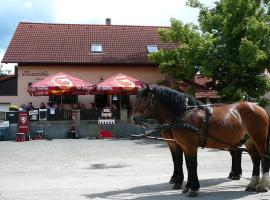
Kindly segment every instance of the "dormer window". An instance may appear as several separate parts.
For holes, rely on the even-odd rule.
[[[157,52],[158,50],[158,49],[157,45],[147,45],[147,49],[149,53]]]
[[[102,53],[103,49],[102,50],[102,45],[100,44],[91,44],[91,52],[94,53]]]

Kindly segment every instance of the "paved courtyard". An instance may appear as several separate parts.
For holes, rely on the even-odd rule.
[[[172,162],[170,156],[169,150],[164,142],[160,142],[147,140],[99,140],[95,139],[91,140],[82,139],[74,140],[40,140],[20,143],[12,141],[0,142],[0,200],[87,200],[91,199],[98,200],[102,200],[106,199],[113,200],[171,200],[188,199],[179,191],[171,190],[172,185],[168,184],[169,179],[172,173]],[[198,172],[201,185],[200,196],[196,199],[205,199],[209,200],[226,199],[265,200],[270,199],[270,192],[261,194],[246,192],[244,190],[246,185],[249,181],[252,168],[250,159],[247,154],[243,154],[243,177],[238,181],[230,181],[226,178],[228,174],[230,166],[230,157],[228,152],[215,151],[207,149],[203,150],[199,149],[199,163]]]

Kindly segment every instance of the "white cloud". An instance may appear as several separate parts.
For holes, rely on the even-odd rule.
[[[71,0],[56,0],[57,11],[56,16],[56,21],[60,23],[75,23],[104,24],[107,17],[112,18],[112,24],[144,25],[170,25],[170,18],[174,17],[184,22],[196,22],[198,13],[199,12],[195,9],[187,7],[184,0],[169,0],[165,1],[149,0],[138,0],[134,1],[120,0],[76,0],[76,4]]]
[[[25,8],[28,9],[32,9],[33,7],[32,1],[28,1],[26,2],[25,2],[21,5]]]

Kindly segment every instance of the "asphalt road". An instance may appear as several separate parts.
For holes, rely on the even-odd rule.
[[[87,200],[91,199],[98,200],[102,200],[106,199],[113,200],[171,200],[188,199],[179,191],[171,190],[172,185],[168,184],[169,179],[172,173],[172,163],[167,145],[163,142],[144,140],[102,140],[98,139],[90,140],[83,139],[71,140],[35,140],[28,142],[22,142],[6,141],[0,142],[0,200]],[[230,157],[228,152],[224,152],[207,149],[199,149],[199,161],[198,171],[201,187],[198,199],[217,200],[243,199],[262,200],[270,200],[270,192],[260,194],[256,193],[245,192],[245,187],[248,183],[251,176],[252,167],[250,158],[247,154],[243,155],[243,177],[238,181],[231,181],[226,178],[230,169]]]

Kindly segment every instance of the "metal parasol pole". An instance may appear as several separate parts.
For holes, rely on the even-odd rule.
[[[63,97],[62,99],[63,93],[61,91],[61,102],[60,109],[62,109]]]
[[[121,120],[121,98],[122,94],[120,92],[119,99],[119,117]]]

